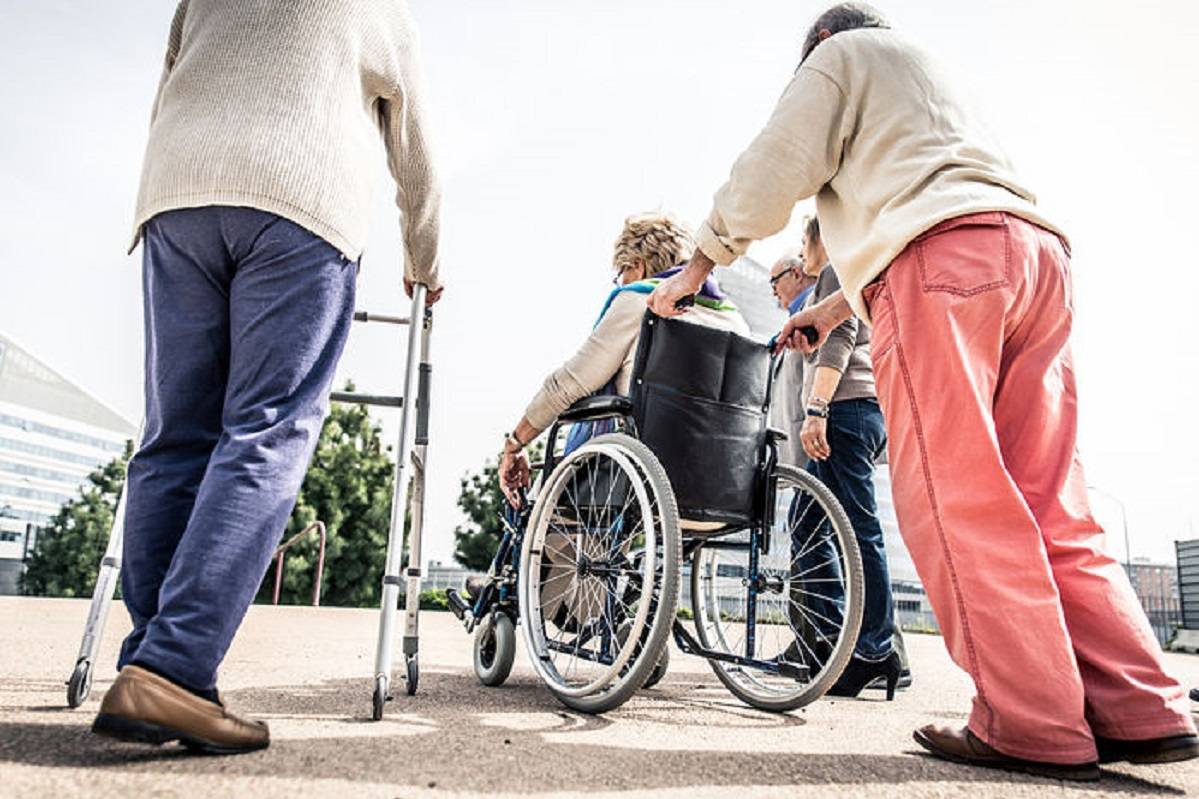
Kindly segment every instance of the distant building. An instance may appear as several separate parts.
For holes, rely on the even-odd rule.
[[[1176,627],[1183,623],[1179,583],[1179,569],[1177,565],[1153,563],[1143,557],[1134,559],[1125,567],[1134,590],[1159,641],[1165,644],[1173,635]]]
[[[123,452],[126,440],[134,437],[136,427],[84,391],[75,386],[8,339],[0,335],[0,595],[16,593],[23,560],[36,542],[37,533],[66,502],[78,496],[78,490],[90,472]]]

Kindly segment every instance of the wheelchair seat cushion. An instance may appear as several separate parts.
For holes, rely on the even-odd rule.
[[[665,467],[683,519],[739,525],[751,524],[760,514],[760,475],[767,432],[769,352],[766,345],[736,334],[647,313],[644,319],[630,388],[639,438],[652,450]]]

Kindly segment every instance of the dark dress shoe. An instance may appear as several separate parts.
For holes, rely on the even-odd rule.
[[[955,729],[933,725],[928,725],[915,731],[913,735],[915,741],[934,756],[953,762],[987,768],[1017,772],[1063,780],[1080,781],[1094,781],[1099,779],[1100,773],[1097,763],[1072,764],[1060,764],[1016,758],[1001,753],[978,738],[967,728]]]
[[[850,698],[858,696],[864,689],[881,680],[886,691],[887,702],[893,700],[899,683],[902,671],[898,654],[893,651],[882,661],[869,661],[853,656],[840,676],[826,694],[830,696]]]
[[[1123,740],[1095,736],[1100,763],[1123,761],[1135,764],[1152,764],[1184,761],[1199,757],[1199,737],[1189,734],[1182,734],[1142,740]]]

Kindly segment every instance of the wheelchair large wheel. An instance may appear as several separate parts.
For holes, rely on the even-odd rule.
[[[522,547],[519,592],[523,635],[530,659],[540,678],[562,703],[580,712],[601,713],[619,706],[644,684],[662,655],[677,607],[681,558],[681,538],[676,504],[666,473],[652,452],[640,442],[622,433],[599,436],[570,454],[553,470],[535,504]]]
[[[779,712],[800,708],[821,697],[837,680],[852,655],[860,629],[864,594],[863,569],[854,531],[841,505],[823,484],[805,471],[779,464],[774,471],[776,511],[765,551],[760,550],[753,606],[757,621],[749,628],[751,568],[750,532],[710,540],[693,553],[691,595],[698,639],[705,648],[753,660],[758,666],[710,659],[715,674],[733,694],[752,707]]]

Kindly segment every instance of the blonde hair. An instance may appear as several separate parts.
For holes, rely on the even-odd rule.
[[[658,212],[631,215],[626,219],[621,233],[614,244],[613,266],[617,274],[635,266],[638,259],[644,263],[647,277],[675,266],[690,259],[696,247],[692,233],[684,224],[669,214]]]

